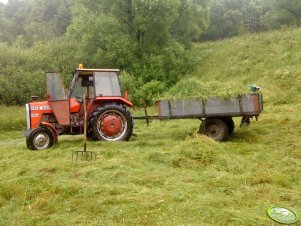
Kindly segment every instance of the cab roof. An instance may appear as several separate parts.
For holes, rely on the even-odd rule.
[[[95,72],[114,72],[119,73],[120,71],[120,69],[93,69],[77,68],[74,73],[74,74],[87,75],[92,75],[94,71]]]

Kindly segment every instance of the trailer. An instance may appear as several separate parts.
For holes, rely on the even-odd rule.
[[[233,117],[242,117],[241,121],[241,125],[250,125],[250,119],[255,117],[257,121],[259,115],[263,110],[263,98],[261,93],[250,93],[241,95],[231,98],[224,99],[220,97],[212,97],[206,100],[197,98],[174,100],[161,100],[157,102],[158,114],[155,116],[148,116],[145,108],[145,116],[132,117],[135,119],[143,119],[147,120],[152,119],[166,120],[175,119],[189,119],[193,118],[200,119],[202,122],[199,129],[199,133],[206,135],[217,141],[225,141],[229,135],[233,133],[235,125],[234,124]]]

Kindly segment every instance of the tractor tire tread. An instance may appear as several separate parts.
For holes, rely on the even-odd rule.
[[[54,136],[51,130],[45,127],[39,127],[31,131],[29,135],[26,138],[26,144],[28,149],[32,150],[36,150],[38,149],[34,146],[33,141],[35,135],[41,131],[42,131],[48,134],[50,141],[49,139],[49,144],[47,148],[49,148],[53,146],[54,142]]]
[[[96,141],[101,140],[105,140],[98,134],[97,127],[97,121],[99,116],[104,112],[113,109],[118,111],[123,114],[127,122],[127,130],[126,134],[118,141],[128,141],[132,135],[133,131],[133,124],[134,126],[133,120],[130,113],[126,107],[120,104],[114,103],[109,103],[111,104],[106,104],[96,108],[94,112],[91,115],[89,122],[88,131],[87,133],[92,140]]]

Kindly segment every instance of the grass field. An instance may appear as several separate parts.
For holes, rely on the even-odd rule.
[[[25,106],[21,107],[17,106],[11,106],[7,107],[7,106],[0,105],[0,132],[7,131],[11,131],[24,130],[24,129],[26,126],[26,119]]]
[[[71,151],[83,150],[83,136],[61,136],[59,143],[49,150],[33,152],[26,149],[25,141],[21,131],[13,131],[14,128],[20,128],[17,124],[8,131],[9,125],[5,120],[14,110],[18,111],[19,124],[24,124],[25,113],[17,108],[1,111],[0,122],[2,130],[0,137],[0,225],[191,225],[278,225],[266,217],[266,209],[274,205],[284,206],[294,210],[301,217],[301,135],[300,70],[301,54],[297,47],[301,45],[301,29],[288,32],[284,31],[241,37],[218,42],[201,44],[196,50],[202,51],[199,70],[193,75],[203,81],[232,83],[240,86],[252,83],[262,86],[265,99],[265,108],[258,122],[253,122],[250,127],[237,128],[227,142],[218,143],[196,133],[201,121],[191,120],[153,121],[148,128],[142,121],[135,122],[135,136],[128,142],[107,143],[103,142],[88,142],[88,150],[97,152],[97,160],[90,162],[71,162]],[[239,119],[235,119],[235,123],[239,126]]]

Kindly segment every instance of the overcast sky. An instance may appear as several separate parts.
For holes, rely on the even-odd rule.
[[[6,4],[8,0],[0,0],[0,2]]]

